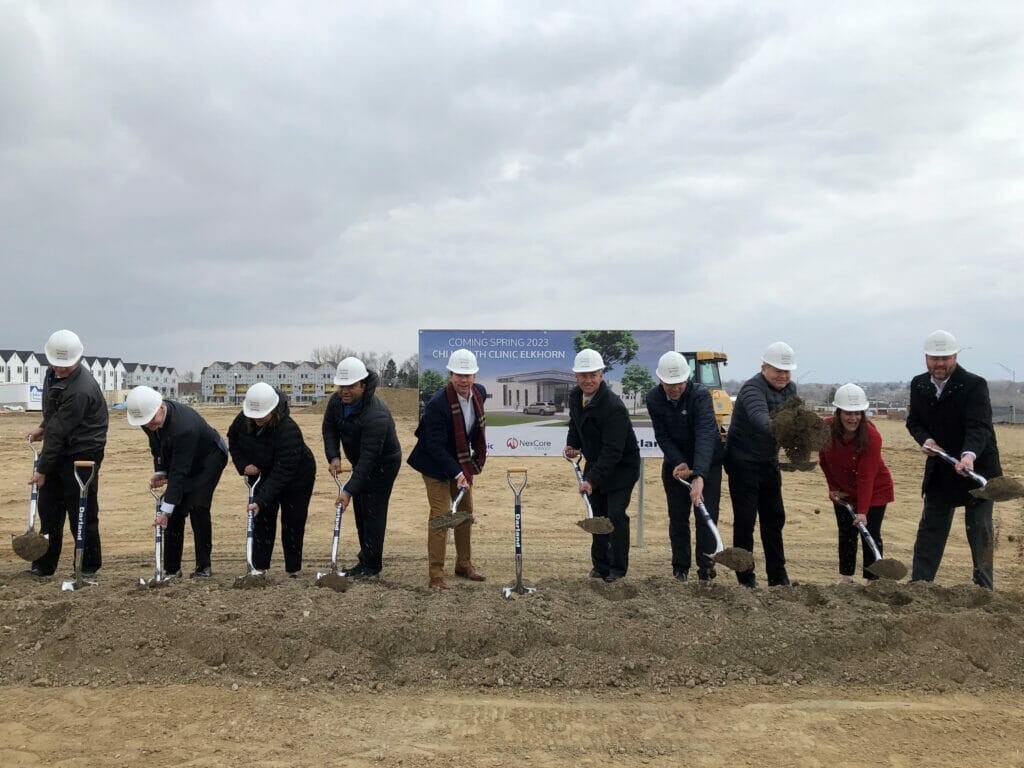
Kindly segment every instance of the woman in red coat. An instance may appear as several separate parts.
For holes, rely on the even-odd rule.
[[[833,502],[838,526],[839,584],[853,584],[859,534],[858,523],[865,523],[881,554],[883,547],[881,528],[887,503],[894,499],[892,475],[881,458],[882,436],[866,417],[868,402],[864,389],[849,382],[838,389],[834,397],[835,415],[825,420],[830,429],[830,440],[819,454],[819,462],[827,480],[830,498]],[[878,578],[866,570],[876,559],[865,542],[863,548],[863,575],[866,580]],[[854,518],[840,500],[852,505],[856,513]]]

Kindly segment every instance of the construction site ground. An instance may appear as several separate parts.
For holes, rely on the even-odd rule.
[[[995,593],[973,587],[962,516],[957,515],[937,582],[837,586],[835,520],[820,470],[785,474],[786,550],[795,587],[746,590],[725,570],[711,586],[673,580],[658,459],[645,462],[643,545],[638,545],[637,492],[631,505],[634,545],[627,579],[610,584],[588,578],[590,538],[574,524],[584,514],[570,466],[561,458],[491,458],[477,484],[473,561],[489,580],[476,584],[451,576],[445,593],[427,590],[426,499],[420,475],[403,466],[392,497],[383,574],[341,593],[314,587],[314,576],[328,565],[335,492],[321,449],[319,412],[298,408],[294,414],[317,458],[319,475],[306,534],[304,578],[285,579],[278,545],[267,589],[233,590],[234,577],[244,574],[245,489],[229,464],[214,499],[214,578],[141,589],[137,581],[153,576],[151,465],[144,435],[114,412],[99,485],[104,563],[97,587],[61,593],[60,581],[70,573],[73,543],[67,532],[59,574],[47,580],[26,574],[7,537],[25,532],[31,455],[22,438],[39,414],[0,415],[0,767],[30,766],[599,766],[987,766],[1024,766],[1024,504],[1019,500],[996,505]],[[878,421],[897,488],[883,527],[887,555],[910,564],[924,460],[900,421]],[[506,467],[527,466],[530,480],[523,495],[525,580],[539,590],[532,596],[504,601],[500,588],[513,582],[513,497],[505,481]],[[388,391],[406,455],[414,443],[415,393]],[[1006,475],[1024,475],[1024,430],[997,427]],[[234,407],[204,407],[200,410],[223,435],[237,411]],[[354,561],[355,525],[346,514],[342,534],[343,562]],[[731,513],[726,490],[720,530],[731,543]],[[191,533],[187,533],[185,564],[192,562]],[[760,546],[754,554],[764,584]]]

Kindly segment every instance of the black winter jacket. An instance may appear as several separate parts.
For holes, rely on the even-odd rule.
[[[646,396],[646,406],[652,422],[657,442],[663,453],[665,465],[673,468],[685,461],[696,476],[706,477],[712,467],[721,463],[724,453],[724,446],[719,433],[711,395],[707,388],[697,382],[689,381],[678,401],[674,403],[668,399],[660,384],[651,389]]]
[[[743,384],[737,397],[728,432],[726,449],[727,461],[732,460],[778,464],[779,445],[771,431],[770,417],[783,403],[797,394],[796,385],[790,381],[782,390],[775,390],[760,372]]]
[[[344,405],[338,393],[332,394],[324,415],[322,429],[325,454],[329,462],[340,457],[339,444],[352,467],[352,473],[343,487],[352,495],[380,485],[392,485],[401,465],[401,449],[393,418],[387,405],[375,394],[379,381],[378,375],[371,370],[366,380],[366,390],[356,409],[345,418]]]
[[[90,460],[99,462],[103,460],[108,428],[108,408],[99,385],[89,370],[79,364],[70,375],[62,379],[57,378],[52,367],[48,369],[44,380],[43,395],[43,448],[40,454],[38,471],[45,475],[53,471],[60,460]]]
[[[991,403],[986,380],[957,365],[944,387],[940,399],[936,397],[930,374],[924,373],[913,378],[910,387],[910,401],[906,423],[907,428],[919,445],[931,438],[949,455],[958,458],[967,450],[976,454],[975,471],[986,478],[1000,476],[1002,472],[995,432],[992,423]],[[922,490],[922,494],[932,494],[957,506],[965,504],[972,499],[968,492],[979,487],[977,483],[956,473],[953,466],[938,456],[929,456],[926,462]]]
[[[305,442],[300,428],[289,414],[289,405],[286,395],[276,390],[280,399],[276,409],[277,423],[270,422],[261,427],[243,413],[238,414],[228,430],[229,451],[231,459],[239,474],[244,476],[244,468],[251,463],[261,471],[261,477],[254,496],[254,501],[262,510],[273,506],[289,488],[308,488],[315,478],[316,464],[312,453]]]
[[[581,451],[586,459],[584,478],[599,492],[605,493],[633,486],[639,477],[640,457],[638,445],[627,408],[603,380],[585,409],[582,405],[582,390],[577,386],[569,394],[570,416],[567,445]]]
[[[177,506],[187,497],[190,506],[209,507],[216,487],[227,460],[227,449],[221,437],[194,409],[182,403],[165,400],[163,404],[168,408],[162,427],[154,431],[140,427],[147,436],[156,471],[166,473],[167,481],[163,496],[165,502]]]

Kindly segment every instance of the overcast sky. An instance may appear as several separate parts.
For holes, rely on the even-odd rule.
[[[754,374],[765,346],[779,338],[794,345],[804,381],[904,380],[923,369],[922,340],[937,327],[955,332],[964,348],[961,364],[991,379],[1024,378],[1024,10],[1024,3],[939,2],[516,2],[406,3],[28,2],[0,1],[0,347],[40,349],[53,329],[76,329],[90,353],[198,370],[211,361],[304,359],[320,344],[412,355],[420,328],[513,329],[609,328],[674,329],[679,349],[718,348],[730,353],[729,378]]]

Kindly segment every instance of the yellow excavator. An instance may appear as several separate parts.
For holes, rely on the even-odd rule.
[[[719,365],[727,365],[728,358],[726,353],[717,351],[690,351],[681,353],[689,363],[691,374],[691,379],[703,385],[710,391],[720,432],[724,441],[730,421],[733,409],[732,401],[722,384]]]

